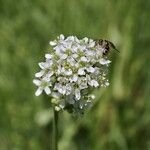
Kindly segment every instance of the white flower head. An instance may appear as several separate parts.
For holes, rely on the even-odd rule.
[[[95,98],[95,95],[91,95],[91,91],[101,86],[105,87],[109,85],[108,80],[106,76],[107,69],[111,61],[102,55],[102,52],[99,47],[97,47],[94,40],[86,37],[82,39],[79,39],[75,36],[70,36],[66,37],[62,34],[54,40],[49,43],[52,49],[53,50],[45,55],[45,62],[39,62],[39,66],[41,70],[35,74],[36,79],[33,80],[33,83],[38,87],[35,93],[36,96],[40,96],[43,92],[55,99],[57,99],[57,103],[52,103],[57,111],[64,109],[71,109],[73,113],[77,110],[81,110],[81,112],[91,106]]]

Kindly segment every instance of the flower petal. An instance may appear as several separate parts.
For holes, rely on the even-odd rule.
[[[81,59],[81,61],[86,62],[87,62],[87,58],[84,56],[82,56]]]
[[[93,80],[93,85],[94,87],[98,87],[99,85],[99,83],[95,80]]]
[[[75,97],[78,101],[81,97],[80,90],[78,89],[76,89],[75,92]]]
[[[94,87],[98,87],[99,85],[99,83],[95,80],[90,80],[88,83],[89,85],[93,87],[94,85]]]
[[[61,59],[65,59],[69,56],[67,54],[63,54],[61,57]]]
[[[48,86],[44,88],[45,93],[48,95],[52,92],[51,91],[49,87]]]
[[[59,107],[63,109],[65,106],[65,102],[66,101],[62,100],[59,105]]]
[[[78,76],[75,74],[74,73],[73,77],[70,78],[70,82],[73,83],[71,82],[76,82],[78,80]]]
[[[40,86],[41,85],[41,81],[36,79],[34,79],[33,82],[36,86]]]
[[[109,86],[109,82],[107,80],[105,83],[105,86]]]
[[[99,64],[105,65],[106,63],[106,65],[112,62],[109,60],[107,60],[103,58],[101,58],[99,62],[101,63]]]
[[[54,73],[54,71],[50,71],[47,73],[47,77],[50,78]]]
[[[45,54],[45,58],[47,59],[51,59],[52,57],[52,55],[50,54]]]
[[[85,69],[88,70],[86,71],[93,73],[95,72],[95,68],[93,67],[89,67]]]
[[[88,48],[89,46],[90,48],[95,46],[95,41],[94,41],[90,39],[89,44]]]
[[[85,75],[85,73],[84,68],[80,68],[78,71],[78,74],[81,75]]]
[[[82,39],[84,40],[83,41],[86,43],[88,42],[88,38],[86,37]]]
[[[95,100],[93,99],[95,99],[95,95],[91,94],[93,95],[90,95],[91,99]]]
[[[63,34],[62,33],[59,37],[60,40],[64,40],[65,38]]]
[[[66,94],[66,90],[65,86],[61,86],[58,90],[61,94],[65,95]]]
[[[36,92],[35,93],[36,96],[38,96],[42,93],[43,89],[42,88],[38,88]]]
[[[41,69],[45,69],[44,64],[46,63],[43,62],[42,62],[38,63],[38,64]]]
[[[58,99],[60,97],[60,93],[56,92],[52,92],[52,95],[53,97]]]
[[[69,70],[67,70],[63,73],[68,76],[72,75],[72,70],[70,68]]]
[[[43,76],[44,74],[44,70],[42,70],[34,75],[36,76],[34,77],[37,77],[38,78]]]
[[[52,46],[53,46],[57,45],[57,41],[55,40],[56,41],[51,41],[48,43]]]

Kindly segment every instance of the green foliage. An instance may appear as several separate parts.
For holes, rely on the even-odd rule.
[[[120,52],[119,54],[114,51],[111,52],[112,62],[110,72],[110,88],[95,91],[97,96],[97,100],[94,106],[83,118],[77,119],[73,118],[69,114],[65,112],[61,115],[59,120],[60,124],[59,131],[60,132],[59,145],[60,150],[142,150],[146,150],[150,149],[150,108],[149,93],[150,89],[149,66],[150,33],[149,27],[150,27],[149,15],[150,1],[134,0],[114,0],[110,1],[96,0],[51,0],[47,1],[41,0],[1,0],[0,3],[0,150],[22,150],[26,149],[31,150],[45,150],[50,149],[51,144],[52,126],[52,113],[50,109],[49,99],[46,96],[34,97],[35,86],[31,83],[34,77],[34,73],[38,71],[37,63],[42,60],[49,47],[48,43],[58,35],[62,33],[65,35],[77,35],[78,37],[105,38],[110,40],[115,43]]]

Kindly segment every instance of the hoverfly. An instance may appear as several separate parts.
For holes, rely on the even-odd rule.
[[[111,48],[112,49],[113,49],[117,51],[118,52],[120,52],[116,49],[115,45],[111,42],[107,40],[99,39],[94,41],[96,42],[95,45],[96,47],[101,48],[102,48],[102,52],[104,56],[107,56],[109,53]]]

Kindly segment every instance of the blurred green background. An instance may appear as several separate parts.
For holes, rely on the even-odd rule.
[[[111,57],[112,61],[109,74],[110,84],[108,88],[95,91],[97,96],[97,100],[93,108],[82,118],[77,119],[72,117],[66,112],[62,113],[59,120],[60,124],[59,129],[59,150],[150,150],[150,80],[149,76],[150,56],[150,1],[148,0],[70,0],[0,0],[0,150],[46,150],[51,149],[52,131],[52,114],[49,102],[51,101],[45,95],[35,98],[34,93],[36,89],[32,82],[35,72],[39,71],[37,63],[43,60],[45,54],[49,48],[49,41],[56,38],[59,34],[70,35],[75,35],[79,37],[103,38],[108,39],[115,43],[121,53],[112,52]]]

